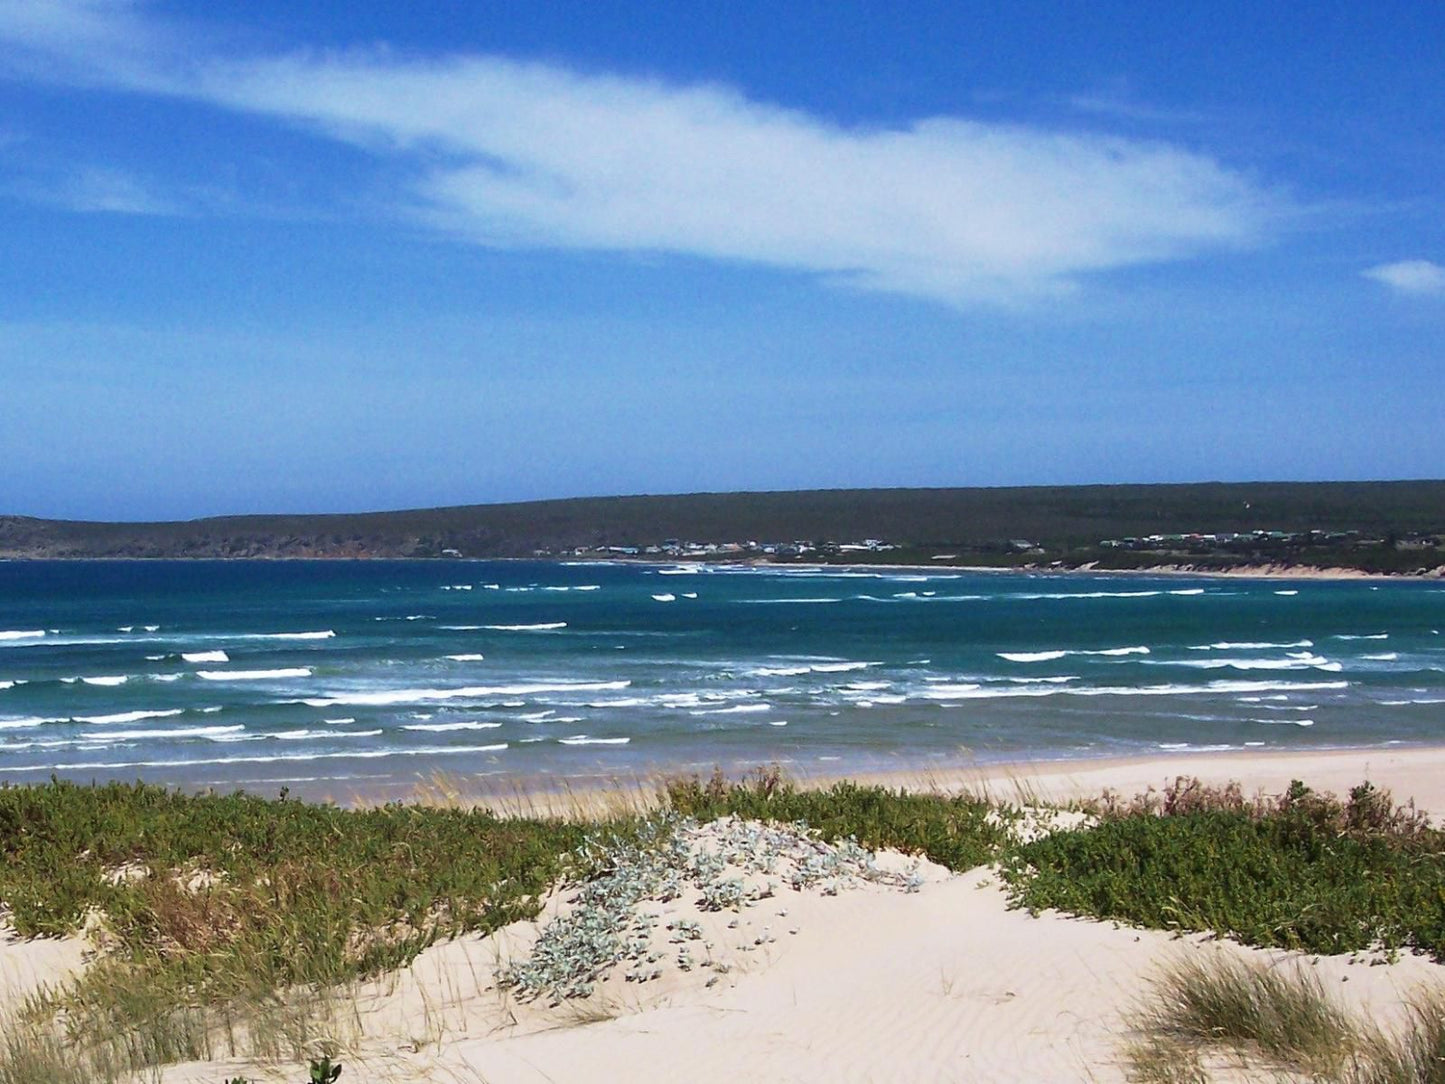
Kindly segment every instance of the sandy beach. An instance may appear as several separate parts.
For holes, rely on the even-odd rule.
[[[1248,949],[1199,935],[1183,937],[1062,916],[1009,910],[996,877],[985,867],[955,875],[934,864],[884,856],[884,868],[910,871],[918,890],[867,882],[832,893],[786,888],[739,911],[706,912],[680,899],[657,908],[659,923],[694,923],[709,949],[709,967],[669,968],[651,983],[629,983],[618,966],[592,997],[552,1007],[520,1000],[496,983],[497,969],[526,953],[546,917],[567,909],[563,896],[552,898],[541,920],[434,946],[403,971],[346,991],[337,1036],[351,1080],[516,1082],[673,1080],[868,1081],[1112,1081],[1125,1079],[1119,1051],[1127,1032],[1125,1017],[1161,966],[1189,955],[1227,953],[1286,963],[1289,954]],[[1110,788],[1128,796],[1183,774],[1277,793],[1295,778],[1341,793],[1365,779],[1434,812],[1445,808],[1445,748],[1379,748],[1266,755],[1203,755],[1015,765],[929,779],[880,778],[873,781],[952,791],[985,789],[1000,799],[1065,802]],[[1331,991],[1377,1020],[1397,1019],[1411,991],[1441,981],[1439,966],[1409,955],[1390,963],[1353,957],[1305,958]],[[62,979],[82,965],[87,947],[81,939],[20,942],[11,938],[0,947],[0,1001],[13,1005],[24,992]],[[208,1062],[170,1067],[159,1078],[177,1084],[244,1076],[253,1080],[295,1077],[296,1065]]]

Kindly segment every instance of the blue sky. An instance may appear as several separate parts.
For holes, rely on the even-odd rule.
[[[260,511],[342,511],[620,493],[831,487],[1441,477],[1445,440],[1445,7],[1438,3],[1165,5],[1109,3],[323,3],[0,0],[0,513],[107,519],[173,518]]]

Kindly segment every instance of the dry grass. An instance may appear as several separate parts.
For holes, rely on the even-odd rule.
[[[1445,989],[1420,991],[1412,1002],[1408,1021],[1399,1031],[1389,1031],[1347,1009],[1329,995],[1316,975],[1298,961],[1249,959],[1223,950],[1177,961],[1151,983],[1151,995],[1137,1006],[1129,1022],[1133,1032],[1124,1052],[1130,1079],[1148,1084],[1204,1084],[1211,1079],[1211,1068],[1222,1067],[1251,1079],[1305,1080],[1331,1084],[1445,1084]]]

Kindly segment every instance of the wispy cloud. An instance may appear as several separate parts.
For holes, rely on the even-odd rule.
[[[1425,259],[1414,259],[1374,266],[1363,271],[1363,275],[1401,293],[1412,295],[1445,296],[1445,267]]]
[[[31,186],[27,194],[37,201],[82,213],[110,213],[134,215],[173,215],[183,213],[181,204],[154,190],[153,186],[127,173],[111,168],[87,167],[43,187]]]
[[[303,126],[323,136],[364,147],[408,174],[407,209],[438,227],[486,245],[689,255],[811,273],[858,288],[898,292],[959,304],[1026,301],[1070,291],[1089,275],[1255,243],[1268,235],[1282,202],[1245,175],[1206,155],[1166,143],[947,117],[924,118],[902,126],[848,126],[755,100],[725,86],[676,84],[622,75],[584,75],[562,67],[493,57],[403,58],[385,50],[230,58],[193,47],[181,62],[132,6],[54,0],[54,6],[78,12],[75,39],[33,14],[45,5],[20,3],[25,48],[93,58],[119,87],[189,97]],[[0,9],[0,40],[17,35],[9,6]],[[136,65],[148,42],[155,58],[149,67]]]

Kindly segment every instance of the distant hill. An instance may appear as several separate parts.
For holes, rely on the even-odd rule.
[[[1031,557],[1072,555],[1074,564],[1106,540],[1198,532],[1351,532],[1364,541],[1425,539],[1445,534],[1445,481],[1320,483],[1245,483],[999,488],[832,490],[591,498],[338,515],[259,515],[154,523],[101,523],[0,516],[0,558],[280,558],[525,557],[606,546],[646,548],[671,539],[702,542],[850,542],[867,538],[886,540],[912,555],[956,551],[962,556],[995,553],[1017,564],[1018,541],[1033,542]]]

